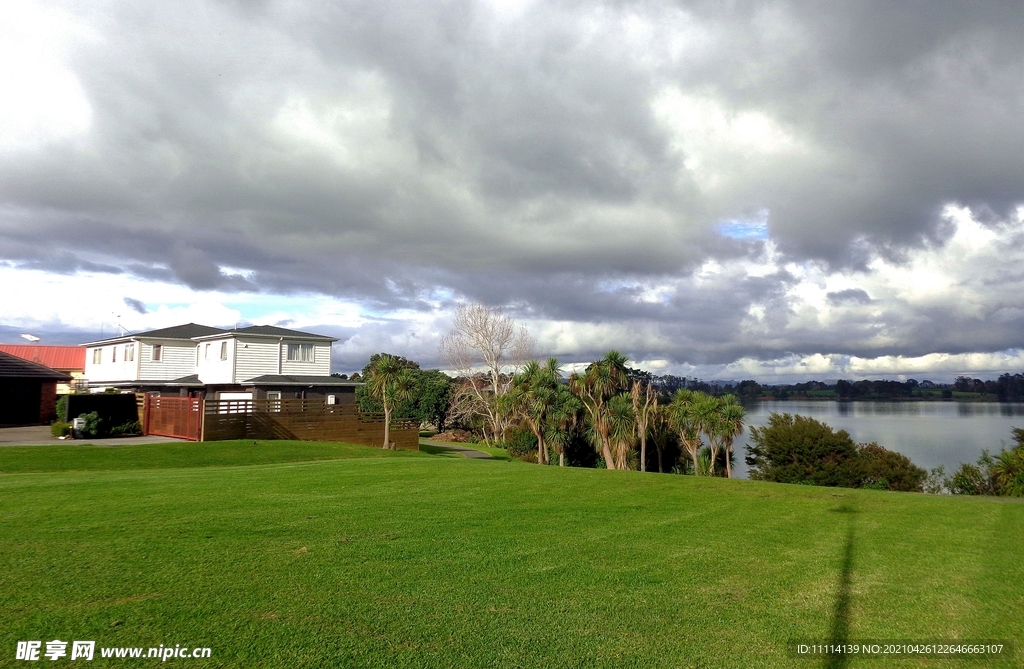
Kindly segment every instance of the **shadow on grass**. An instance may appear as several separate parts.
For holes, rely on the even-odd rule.
[[[829,645],[842,645],[848,643],[851,619],[850,607],[851,603],[851,588],[855,539],[855,521],[857,510],[849,504],[845,504],[834,510],[834,512],[848,515],[847,533],[836,599],[833,611],[829,639]],[[848,666],[849,656],[844,653],[826,657],[823,664],[824,669],[843,669]]]

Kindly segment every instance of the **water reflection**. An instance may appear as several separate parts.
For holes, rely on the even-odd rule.
[[[806,415],[825,422],[835,429],[845,429],[857,443],[876,442],[883,447],[905,454],[919,466],[927,468],[944,465],[948,471],[954,469],[962,462],[975,462],[982,449],[996,451],[1011,444],[1012,427],[1024,427],[1024,403],[805,401],[767,401],[746,406],[748,425],[763,426],[772,412]],[[737,441],[737,475],[746,477],[746,466],[743,459],[748,438],[745,432]]]

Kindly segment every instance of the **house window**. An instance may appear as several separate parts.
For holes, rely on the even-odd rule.
[[[227,360],[227,349],[228,345],[226,341],[225,342],[221,342],[220,347],[220,360]]]
[[[117,359],[117,348],[115,345],[112,349],[111,361],[112,363],[116,363]]]
[[[92,352],[92,360],[93,364],[101,364],[102,360],[102,348],[95,348]]]
[[[134,361],[134,354],[135,348],[134,344],[125,344],[125,356],[124,360],[127,362],[131,362]]]
[[[335,405],[336,403],[336,396],[332,394],[327,396],[327,404],[330,405]]]
[[[268,391],[266,396],[269,401],[268,406],[268,410],[272,412],[281,412],[281,405],[280,401],[282,395],[281,391]]]
[[[153,361],[162,361],[162,345],[153,345],[152,350],[152,357]]]
[[[287,344],[287,361],[314,362],[314,348],[313,344]]]
[[[205,344],[204,355],[204,359],[209,359],[210,347],[210,343]]]

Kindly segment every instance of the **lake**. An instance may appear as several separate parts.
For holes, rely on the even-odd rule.
[[[944,465],[948,474],[963,462],[975,462],[984,448],[993,453],[1012,444],[1011,427],[1024,427],[1024,403],[908,402],[771,401],[746,406],[748,425],[763,426],[772,412],[805,415],[826,423],[834,429],[845,429],[856,443],[877,442],[880,446],[907,455],[915,464],[928,470],[939,465]],[[736,460],[735,476],[746,478],[748,470],[744,460],[749,434],[745,431],[735,442]]]

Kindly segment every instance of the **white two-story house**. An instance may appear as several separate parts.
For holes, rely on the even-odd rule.
[[[189,323],[184,325],[87,343],[85,376],[94,392],[108,388],[179,395],[202,394],[220,399],[273,399],[322,396],[332,403],[349,403],[354,401],[354,389],[361,384],[330,377],[332,345],[336,338],[271,326],[253,326],[228,330]]]

